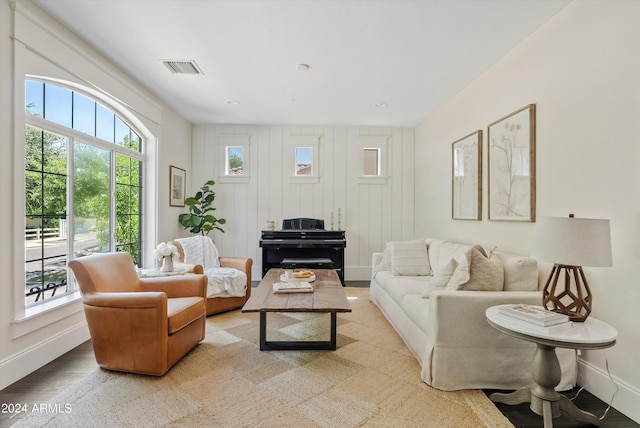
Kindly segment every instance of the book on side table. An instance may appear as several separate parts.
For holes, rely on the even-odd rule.
[[[313,286],[308,282],[274,282],[273,285],[273,293],[289,293],[310,292],[314,292]]]
[[[500,311],[502,314],[528,322],[540,326],[547,327],[560,324],[569,323],[569,317],[563,314],[547,310],[541,307],[522,304],[514,305],[502,307]]]

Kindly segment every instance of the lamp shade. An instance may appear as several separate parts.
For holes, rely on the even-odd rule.
[[[606,267],[612,266],[611,242],[610,237],[610,227],[608,219],[599,219],[545,217],[538,219],[536,224],[534,240],[531,256],[536,259],[562,265],[577,266]]]

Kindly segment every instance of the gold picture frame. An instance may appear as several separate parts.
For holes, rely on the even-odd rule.
[[[488,147],[488,220],[495,221],[535,222],[536,204],[535,144],[536,138],[536,104],[530,104],[488,125],[487,141]]]
[[[186,179],[186,171],[183,169],[174,166],[170,166],[170,175],[169,198],[169,206],[184,207],[185,205]]]
[[[478,221],[482,220],[482,130],[478,130],[452,143],[452,219],[457,220],[474,220]]]

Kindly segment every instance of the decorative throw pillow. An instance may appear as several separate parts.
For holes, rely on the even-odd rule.
[[[504,268],[501,261],[495,254],[487,255],[483,248],[479,245],[474,245],[464,253],[459,262],[459,264],[447,285],[447,289],[462,290],[493,291],[499,291],[503,289],[504,281]]]
[[[390,247],[388,242],[384,248],[382,257],[376,266],[374,266],[373,272],[374,274],[378,272],[385,271],[391,271],[391,260]]]
[[[449,282],[458,264],[455,259],[451,259],[443,268],[438,274],[434,275],[434,277],[425,284],[425,288],[422,294],[422,298],[428,298],[432,291],[439,289],[444,289]]]
[[[536,260],[528,257],[524,257],[500,254],[496,255],[501,258],[504,268],[504,291],[538,291],[538,264]]]
[[[418,240],[414,241],[394,242],[389,243],[391,258],[391,269],[394,276],[425,276],[431,273],[426,242],[425,240]]]

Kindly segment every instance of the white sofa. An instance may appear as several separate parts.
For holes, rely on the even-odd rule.
[[[374,253],[372,259],[372,277],[370,287],[370,300],[377,305],[420,363],[422,380],[430,386],[443,390],[478,389],[518,389],[532,384],[530,366],[536,345],[504,334],[489,325],[485,316],[486,309],[494,305],[513,303],[541,305],[541,285],[538,279],[538,264],[534,259],[497,252],[490,253],[488,258],[503,272],[498,286],[488,285],[493,291],[482,291],[476,282],[473,290],[455,289],[454,277],[460,278],[460,272],[469,271],[467,264],[472,246],[434,239],[425,239],[425,254],[403,251],[409,243],[388,243],[384,253]],[[568,390],[576,385],[577,363],[574,351],[557,348],[562,372],[562,378],[557,390]],[[468,284],[473,282],[475,262],[471,259],[471,277]],[[451,278],[446,274],[456,268]],[[434,280],[441,285],[434,287]]]

